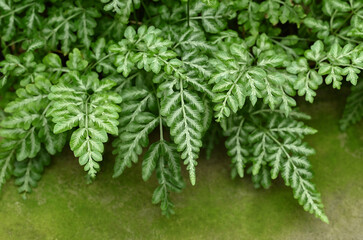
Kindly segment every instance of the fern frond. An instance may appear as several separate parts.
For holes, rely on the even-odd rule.
[[[215,49],[215,46],[213,46],[206,41],[205,33],[202,31],[195,29],[180,29],[180,34],[179,32],[175,32],[175,28],[173,31],[173,38],[172,38],[176,43],[173,48],[175,49],[179,46],[185,51],[195,50],[197,49],[211,51]]]
[[[153,93],[148,91],[147,88],[136,87],[132,87],[122,91],[121,93],[123,97],[123,102],[121,106],[123,110],[120,115],[119,136],[113,143],[115,150],[112,152],[117,155],[114,170],[114,177],[117,177],[121,175],[126,167],[131,167],[132,162],[136,163],[138,161],[138,157],[142,152],[142,147],[146,147],[148,144],[148,136],[157,126],[160,120],[159,118],[150,112],[150,108],[152,109],[155,102],[155,97]]]
[[[243,178],[243,166],[250,165],[247,172],[252,174],[252,179],[256,187],[262,186],[267,189],[271,184],[271,179],[275,179],[280,172],[287,186],[291,186],[294,192],[294,196],[304,208],[305,210],[314,214],[324,222],[329,222],[323,211],[323,206],[321,202],[320,195],[311,181],[312,177],[311,169],[311,165],[307,158],[316,152],[303,142],[304,135],[313,134],[317,131],[297,120],[307,117],[305,115],[293,112],[287,118],[283,111],[271,110],[257,104],[258,108],[251,107],[240,113],[222,121],[224,133],[228,138],[225,144],[232,161],[232,176],[238,175]]]
[[[1,167],[0,176],[0,185],[2,186],[10,175],[15,171],[14,174],[20,171],[18,167],[22,169],[27,168],[26,177],[29,177],[30,171],[34,170],[32,166],[38,166],[33,164],[35,158],[40,156],[42,158],[49,153],[53,155],[62,150],[66,140],[66,134],[61,134],[57,136],[52,132],[53,124],[46,116],[50,107],[50,103],[48,96],[52,85],[48,79],[42,75],[37,75],[33,81],[34,83],[27,84],[25,88],[19,88],[17,91],[17,98],[11,102],[7,104],[5,110],[9,115],[1,121],[0,135],[4,138],[1,143],[0,163]],[[34,182],[29,182],[28,179],[24,179],[24,185],[21,191],[30,192],[30,186],[35,187]],[[48,153],[41,151],[44,146]],[[22,174],[26,172],[21,170]],[[37,173],[34,179],[37,179]]]
[[[324,45],[322,41],[318,40],[311,47],[311,49],[305,50],[304,55],[306,57],[302,57],[293,62],[287,69],[287,71],[294,74],[298,74],[298,78],[294,85],[295,88],[300,96],[305,96],[306,100],[312,103],[316,94],[315,91],[323,82],[323,77],[321,76],[327,75],[325,78],[325,84],[331,84],[332,82],[334,88],[340,89],[344,75],[345,79],[355,85],[357,84],[358,75],[362,69],[358,66],[363,62],[362,47],[361,45],[355,46],[349,43],[342,48],[339,43],[334,43],[327,52],[324,48]],[[315,67],[311,68],[308,63],[308,60],[315,62]]]
[[[29,84],[24,88],[20,88],[17,92],[18,98],[8,104],[5,111],[11,114],[0,123],[3,128],[4,133],[11,131],[27,131],[27,132],[18,143],[17,152],[17,156],[18,162],[28,158],[34,158],[39,152],[41,147],[41,143],[44,143],[47,150],[52,155],[59,151],[61,151],[65,143],[65,135],[63,134],[56,136],[53,134],[52,129],[53,125],[46,116],[50,106],[50,101],[47,99],[52,85],[45,77],[40,77],[40,76],[35,79],[33,84]],[[6,138],[10,136],[3,136]]]
[[[271,175],[269,170],[267,166],[266,165],[262,165],[260,170],[256,175],[252,175],[251,179],[254,185],[254,187],[258,189],[259,188],[262,186],[265,189],[269,189],[272,184],[271,179]],[[253,170],[253,167],[250,167],[247,172],[247,173],[251,174]]]
[[[357,85],[351,87],[351,92],[349,96],[347,98],[343,116],[339,123],[340,123],[340,127],[342,130],[346,130],[350,125],[354,124],[359,121],[363,118],[363,81],[359,81]]]
[[[155,204],[161,203],[162,214],[169,216],[170,214],[174,214],[174,204],[170,201],[169,196],[169,191],[180,192],[183,187],[184,187],[184,183],[181,176],[180,165],[180,157],[177,153],[176,149],[174,145],[169,143],[161,138],[161,140],[151,145],[146,153],[143,161],[142,170],[142,176],[145,181],[149,179],[153,171],[156,169],[156,174],[159,184],[159,185],[155,190],[153,194],[152,201]]]
[[[88,62],[82,59],[79,51],[75,49],[67,62],[67,66],[75,71],[64,74],[61,82],[52,87],[49,97],[52,101],[51,115],[55,123],[54,130],[56,134],[63,133],[76,127],[80,127],[72,133],[70,144],[72,150],[77,158],[79,156],[79,162],[93,179],[100,168],[98,162],[102,161],[103,143],[107,142],[109,134],[118,135],[118,114],[121,110],[118,104],[121,103],[121,98],[117,93],[110,91],[117,83],[109,80],[103,80],[99,81],[98,76],[95,72],[88,72],[82,75],[78,71],[86,69]]]
[[[26,194],[31,193],[32,189],[37,186],[37,182],[39,181],[44,170],[44,167],[49,165],[50,161],[50,155],[44,151],[40,151],[37,157],[29,159],[19,162],[19,161],[14,164],[14,171],[13,173],[16,178],[15,183],[18,187],[18,192],[22,194],[23,198],[26,199]]]
[[[49,47],[53,49],[57,47],[58,43],[61,43],[61,49],[66,53],[70,52],[73,44],[78,40],[88,48],[91,43],[91,38],[94,34],[94,30],[97,25],[96,19],[101,16],[100,12],[95,8],[90,7],[84,8],[79,5],[76,7],[71,5],[73,4],[68,2],[68,7],[63,6],[50,9],[47,23],[43,29],[44,39]]]
[[[83,43],[85,47],[89,48],[91,44],[92,39],[91,38],[94,34],[94,29],[97,25],[97,23],[95,19],[96,18],[100,17],[101,15],[97,9],[93,8],[87,8],[89,9],[84,9],[84,10],[80,16],[80,17],[76,22],[77,27],[78,25],[78,30],[77,34],[80,39],[81,43]]]
[[[124,110],[120,114],[120,120],[119,133],[126,131],[127,127],[130,123],[134,122],[136,117],[141,113],[144,112],[148,105],[152,103],[155,96],[146,89],[135,87],[131,87],[120,92],[123,97],[123,102],[120,107]]]
[[[111,11],[116,13],[121,16],[122,16],[122,23],[127,23],[130,14],[140,7],[140,0],[101,0],[101,2],[105,4],[104,9],[106,11]]]
[[[216,103],[214,110],[218,122],[225,116],[228,117],[231,113],[235,113],[244,106],[247,97],[253,105],[256,104],[258,98],[260,98],[273,109],[278,107],[287,114],[291,111],[291,107],[296,105],[295,100],[290,95],[295,95],[285,74],[281,73],[276,69],[283,64],[285,56],[282,54],[273,53],[272,46],[266,35],[261,35],[257,41],[257,46],[255,50],[256,57],[250,53],[247,44],[239,40],[240,42],[231,44],[227,42],[220,46],[220,51],[215,54],[216,58],[212,63],[216,70],[209,83],[214,83],[213,90],[216,93],[212,100]],[[257,65],[253,64],[257,59]]]
[[[211,159],[212,153],[217,145],[218,145],[222,137],[221,129],[220,129],[219,125],[218,125],[213,122],[212,123],[210,127],[206,133],[205,132],[203,144],[203,148],[205,148],[206,154],[206,159]]]
[[[17,35],[21,35],[20,31],[24,31],[25,35],[29,37],[37,31],[41,26],[41,15],[45,9],[44,3],[41,1],[30,1],[22,2],[2,1],[0,9],[0,21],[2,24],[2,28],[0,28],[1,37],[6,41],[10,41]],[[19,24],[20,20],[19,16],[23,16],[24,20],[24,25]]]
[[[0,191],[2,187],[10,177],[12,175],[13,169],[13,164],[15,160],[16,152],[13,146],[16,145],[16,141],[8,141],[2,140],[0,143]],[[1,131],[0,129],[0,133],[1,135]]]
[[[148,72],[152,71],[157,75],[160,71],[162,66],[164,66],[164,61],[174,57],[177,55],[172,51],[167,49],[171,47],[173,43],[171,41],[163,39],[161,36],[161,31],[153,27],[147,27],[143,25],[136,30],[130,26],[126,28],[124,35],[125,38],[117,44],[114,44],[109,47],[109,52],[117,54],[114,65],[115,64],[119,73],[123,73],[126,78],[134,68],[144,69]]]
[[[178,147],[178,151],[182,152],[181,156],[187,166],[189,172],[191,184],[195,185],[196,178],[195,173],[195,167],[197,164],[196,160],[198,156],[199,151],[202,146],[202,142],[203,130],[201,112],[203,108],[203,103],[199,96],[185,89],[184,89],[182,81],[180,81],[180,92],[175,92],[170,96],[163,99],[161,103],[161,114],[166,117],[166,121],[171,131],[174,141]]]
[[[232,178],[236,177],[237,173],[241,179],[244,175],[244,168],[247,162],[247,158],[249,154],[248,148],[245,148],[246,142],[248,138],[248,132],[244,128],[245,119],[238,117],[240,118],[232,119],[233,123],[225,121],[220,124],[224,125],[224,134],[227,138],[225,145],[227,149],[227,153],[231,158],[233,172],[232,170]]]
[[[5,55],[5,60],[0,62],[0,73],[4,74],[0,78],[1,79],[0,86],[0,90],[3,89],[5,90],[20,83],[23,87],[30,83],[34,83],[36,77],[44,75],[45,67],[44,65],[36,61],[34,54],[31,52],[27,52],[19,56],[15,56],[10,54]]]
[[[211,33],[216,33],[221,31],[225,29],[227,25],[227,23],[226,19],[233,16],[233,14],[225,3],[221,2],[218,7],[219,8],[214,8],[208,7],[204,8],[202,12],[200,17],[194,17],[196,19],[201,19],[201,21],[202,25],[206,32]],[[191,15],[191,19],[193,19],[193,15],[192,17]]]
[[[145,112],[141,112],[135,117],[134,121],[129,124],[127,130],[121,134],[119,139],[114,142],[114,147],[117,147],[113,153],[118,155],[116,155],[116,161],[115,166],[114,173],[113,177],[117,177],[121,175],[126,167],[131,167],[132,162],[136,163],[138,161],[138,157],[142,152],[142,147],[146,147],[149,143],[148,139],[148,135],[156,128],[159,122],[159,118],[151,113]]]
[[[114,59],[114,54],[111,53],[111,54],[107,52],[106,40],[103,38],[98,38],[97,41],[91,44],[90,58],[93,62],[94,63],[88,66],[91,71],[94,67],[95,68],[97,72],[102,73],[107,75],[116,73],[116,69],[113,65]]]

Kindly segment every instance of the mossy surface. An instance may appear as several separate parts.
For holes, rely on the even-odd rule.
[[[17,193],[12,180],[5,186],[0,197],[0,239],[8,240],[55,239],[169,239],[338,239],[361,239],[363,233],[363,122],[351,128],[345,134],[339,131],[338,124],[345,98],[333,91],[322,91],[312,106],[301,101],[301,109],[313,117],[308,124],[317,129],[318,133],[307,138],[308,143],[317,150],[317,154],[310,158],[315,174],[314,182],[321,193],[330,224],[325,224],[304,211],[293,197],[292,192],[279,178],[269,190],[254,189],[249,177],[231,181],[229,171],[229,162],[223,146],[217,147],[211,160],[206,160],[202,153],[197,169],[197,184],[194,188],[188,184],[182,193],[172,195],[176,208],[176,214],[168,219],[160,215],[159,207],[151,204],[152,192],[157,185],[155,177],[146,183],[142,181],[140,164],[128,169],[119,179],[112,179],[113,159],[109,147],[102,166],[102,170],[94,183],[86,185],[83,170],[69,150],[54,158],[52,165],[47,169],[37,189],[24,200]]]

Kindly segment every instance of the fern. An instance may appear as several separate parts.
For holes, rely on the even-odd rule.
[[[363,83],[361,80],[357,85],[352,87],[350,95],[348,96],[342,119],[340,121],[340,126],[341,130],[345,130],[352,124],[354,124],[359,121],[363,118]]]
[[[304,51],[305,58],[300,58],[292,63],[287,69],[291,73],[298,74],[298,79],[294,87],[297,89],[300,96],[305,95],[306,100],[312,103],[316,94],[315,91],[323,81],[322,75],[327,75],[325,79],[326,84],[331,84],[332,82],[334,88],[340,89],[342,82],[343,76],[346,76],[346,81],[348,81],[355,85],[357,84],[358,76],[362,68],[360,66],[363,60],[362,47],[360,44],[354,48],[352,44],[347,44],[342,48],[338,43],[334,43],[326,54],[324,50],[324,44],[319,40],[311,46],[311,49]],[[308,64],[308,60],[315,62],[315,68],[311,70]]]
[[[182,179],[180,167],[180,157],[175,146],[171,144],[164,140],[161,131],[160,141],[152,144],[149,148],[145,155],[142,166],[142,177],[145,181],[148,180],[154,170],[155,170],[159,185],[155,190],[153,194],[152,201],[155,205],[156,204],[160,203],[162,212],[162,214],[168,216],[175,213],[173,209],[175,205],[170,201],[169,196],[169,191],[180,192],[183,187],[184,187],[184,183]],[[160,128],[162,128],[162,124],[160,124]]]
[[[203,147],[205,148],[206,156],[207,159],[211,159],[215,146],[220,143],[220,139],[222,136],[221,130],[218,124],[215,123],[214,122],[205,134],[204,139],[204,143]]]
[[[187,170],[189,170],[190,180],[193,186],[196,182],[195,167],[197,164],[196,160],[200,149],[202,145],[202,140],[203,133],[201,130],[203,129],[201,112],[203,108],[202,100],[199,97],[184,89],[182,81],[180,81],[180,92],[175,92],[163,100],[161,110],[162,115],[167,117],[166,121],[170,129],[175,142],[178,146],[178,150],[182,152],[182,158],[187,166]]]
[[[115,170],[114,177],[121,175],[124,170],[126,166],[131,167],[132,162],[136,163],[138,161],[138,157],[142,152],[142,147],[146,147],[148,144],[148,135],[151,131],[155,129],[158,123],[159,119],[151,113],[145,113],[143,114],[139,113],[139,114],[132,123],[133,124],[128,125],[128,131],[120,135],[120,142],[115,142],[115,146],[120,145],[115,152],[118,154],[116,158]]]
[[[228,137],[225,144],[232,162],[232,177],[239,176],[244,177],[244,169],[246,165],[252,165],[247,172],[253,174],[252,178],[257,187],[260,185],[267,189],[271,184],[271,179],[275,179],[280,173],[286,185],[291,187],[294,191],[294,196],[304,208],[305,210],[314,214],[325,222],[329,221],[323,211],[320,196],[311,180],[312,176],[310,164],[307,157],[315,153],[315,151],[309,147],[302,141],[304,136],[309,134],[313,134],[317,131],[307,126],[297,120],[303,118],[308,120],[308,116],[297,112],[293,112],[286,118],[282,111],[271,110],[263,105],[257,108],[250,108],[240,115],[232,116],[222,123],[224,134]]]
[[[50,154],[41,151],[35,158],[29,159],[25,161],[17,162],[14,165],[14,176],[16,177],[15,184],[19,186],[18,191],[19,193],[23,193],[23,197],[26,198],[26,194],[31,192],[33,188],[37,186],[37,182],[39,181],[44,170],[44,167],[50,164]]]
[[[296,110],[296,94],[312,104],[319,88],[324,83],[340,90],[344,81],[354,85],[341,124],[342,130],[362,118],[361,83],[363,56],[362,2],[357,0],[291,1],[286,0],[240,1],[197,0],[193,1],[87,0],[70,1],[28,0],[22,1],[0,0],[0,137],[0,188],[12,174],[24,197],[36,186],[44,169],[50,162],[50,156],[62,151],[67,142],[87,174],[87,180],[93,180],[100,169],[104,147],[112,134],[115,158],[114,177],[120,176],[142,158],[142,176],[146,182],[155,171],[158,184],[151,201],[160,205],[163,214],[168,216],[174,213],[170,192],[180,192],[185,185],[181,175],[181,165],[185,164],[192,185],[196,184],[196,172],[200,151],[204,146],[208,159],[223,134],[226,138],[225,145],[231,160],[231,177],[252,175],[252,181],[256,187],[268,188],[279,175],[293,190],[295,197],[306,210],[327,222],[320,196],[311,180],[312,176],[308,157],[315,152],[303,142],[303,136],[316,132],[300,121],[308,117]]]
[[[254,104],[256,103],[258,98],[263,98],[265,103],[269,104],[272,109],[278,106],[287,114],[291,111],[291,107],[296,105],[295,101],[289,94],[294,94],[291,88],[289,80],[291,77],[284,73],[280,73],[276,68],[282,66],[285,59],[284,54],[278,54],[272,50],[272,45],[269,41],[266,35],[262,35],[258,41],[254,51],[258,56],[252,56],[246,43],[239,39],[221,44],[221,52],[216,53],[216,59],[213,64],[217,71],[210,82],[214,83],[213,91],[218,94],[212,100],[217,103],[215,107],[217,121],[219,121],[225,116],[229,116],[231,112],[235,113],[244,106],[247,98]],[[256,65],[252,64],[257,61]]]
[[[82,59],[81,55],[78,49],[74,49],[69,58],[66,64],[71,71],[63,75],[61,81],[56,85],[51,88],[52,92],[49,96],[53,103],[52,108],[49,113],[55,123],[54,130],[56,134],[65,132],[74,128],[79,127],[71,134],[70,146],[76,157],[79,157],[79,162],[93,179],[100,168],[99,163],[102,159],[102,154],[104,150],[103,143],[108,141],[108,134],[118,135],[118,113],[122,110],[117,104],[121,103],[121,98],[117,93],[110,91],[116,84],[115,82],[108,80],[99,81],[97,73],[91,71],[81,74],[80,72],[86,69],[88,62]]]
[[[140,0],[101,0],[101,2],[105,4],[104,9],[106,11],[111,11],[116,13],[122,17],[121,19],[122,23],[127,23],[130,14],[140,7]]]
[[[36,186],[36,181],[40,180],[40,175],[43,171],[41,166],[46,165],[45,157],[50,154],[53,155],[62,150],[66,140],[66,135],[62,134],[56,135],[52,132],[53,124],[50,119],[46,116],[51,104],[48,98],[52,84],[43,76],[38,76],[33,83],[29,83],[25,88],[18,88],[17,93],[18,97],[13,101],[9,103],[5,109],[10,115],[5,118],[1,123],[0,136],[4,138],[1,143],[0,158],[0,164],[1,168],[0,177],[0,188],[15,170],[17,177],[22,178],[17,182],[22,185],[19,191],[25,193],[31,191],[31,188]],[[47,151],[40,151],[43,146]],[[39,157],[39,162],[35,159]],[[36,176],[32,173],[34,170]],[[26,174],[25,178],[22,174]]]
[[[160,134],[160,141],[151,144],[145,155],[142,165],[142,176],[145,181],[149,179],[153,172],[156,171],[157,178],[160,185],[154,192],[152,202],[155,204],[161,203],[161,209],[163,214],[168,216],[174,213],[173,205],[169,198],[169,191],[180,192],[184,185],[181,175],[180,164],[180,158],[175,145],[170,143],[165,140],[163,128],[165,124],[165,120],[161,113],[160,101],[156,96],[154,91],[148,92],[148,86],[138,87],[126,89],[121,93],[124,97],[123,106],[124,110],[120,117],[119,134],[119,138],[114,141],[116,159],[114,177],[120,176],[124,171],[126,167],[131,167],[131,164],[137,162],[140,154],[142,153],[142,148],[149,145],[149,140],[148,135],[159,126]]]

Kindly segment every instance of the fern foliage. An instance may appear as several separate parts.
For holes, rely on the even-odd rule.
[[[63,75],[59,83],[53,86],[49,98],[53,103],[52,107],[49,114],[55,124],[54,129],[54,134],[62,133],[72,129],[77,128],[71,135],[70,146],[76,157],[79,157],[79,162],[92,178],[95,176],[100,167],[98,162],[102,161],[102,154],[104,150],[103,143],[108,141],[108,134],[118,135],[118,112],[122,111],[118,105],[123,100],[117,93],[110,91],[116,84],[114,81],[108,80],[99,81],[97,73],[91,71],[83,73],[79,73],[87,68],[87,61],[82,59],[79,49],[74,49],[66,63],[67,66],[71,71]]]
[[[16,182],[19,186],[19,192],[31,192],[31,188],[36,186],[36,182],[40,179],[40,175],[44,168],[50,161],[49,155],[53,155],[62,150],[66,140],[66,134],[60,134],[56,135],[53,131],[54,123],[46,116],[52,104],[48,97],[50,93],[52,85],[46,75],[39,75],[34,79],[34,83],[30,83],[23,87],[17,89],[16,93],[17,97],[6,105],[5,112],[9,114],[5,117],[1,123],[0,136],[4,138],[1,142],[0,158],[1,160],[1,170],[0,187],[4,184],[6,179],[14,172],[14,175],[20,179]]]
[[[309,119],[309,116],[294,110],[287,118],[281,110],[272,110],[261,104],[260,106],[243,110],[241,114],[233,115],[223,121],[222,125],[224,134],[227,138],[225,144],[232,163],[232,177],[243,177],[246,168],[248,173],[252,174],[252,179],[256,186],[261,186],[265,188],[269,188],[271,184],[271,179],[275,179],[280,175],[284,180],[286,185],[291,187],[294,192],[294,196],[304,208],[305,210],[314,214],[324,222],[328,222],[328,219],[324,213],[320,195],[317,191],[315,186],[311,181],[312,176],[311,167],[308,157],[316,152],[302,140],[305,135],[313,134],[317,131],[309,127],[299,120],[304,119]]]
[[[0,0],[0,188],[13,174],[21,194],[31,193],[52,156],[61,151],[67,142],[90,179],[94,179],[101,168],[105,145],[111,138],[115,160],[113,177],[119,177],[142,158],[142,177],[146,181],[155,174],[158,184],[151,201],[160,205],[163,214],[168,216],[175,212],[170,192],[180,192],[185,185],[181,172],[182,166],[187,170],[191,185],[197,185],[198,160],[203,147],[209,158],[218,142],[224,141],[231,160],[232,177],[250,175],[255,186],[269,188],[271,180],[281,176],[287,185],[293,189],[294,196],[305,209],[327,223],[320,196],[312,180],[311,168],[308,157],[315,152],[303,140],[304,136],[316,132],[301,121],[309,118],[296,109],[296,95],[313,104],[318,88],[324,84],[340,90],[344,82],[354,85],[341,124],[342,129],[362,118],[362,97],[363,31],[362,20],[363,2],[356,0],[291,1],[279,0],[248,1],[230,0],[147,1],[133,0],[79,0],[75,1],[31,0],[20,1]]]
[[[341,130],[345,130],[351,125],[356,123],[362,119],[363,117],[363,82],[361,81],[355,86],[351,87],[351,92],[349,96],[347,97],[346,104],[342,118],[340,121],[340,126]]]

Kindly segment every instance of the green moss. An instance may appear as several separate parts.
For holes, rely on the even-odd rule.
[[[146,183],[142,181],[140,164],[128,170],[118,179],[112,179],[113,159],[109,148],[100,173],[94,183],[86,185],[83,170],[69,151],[55,158],[52,165],[48,168],[38,188],[25,201],[17,193],[12,181],[5,186],[1,195],[0,216],[1,221],[0,239],[117,239],[340,239],[357,239],[363,234],[361,226],[361,215],[363,207],[359,202],[363,196],[363,176],[361,172],[363,168],[363,123],[351,128],[345,133],[339,132],[338,121],[342,111],[343,97],[330,97],[332,93],[321,94],[314,105],[302,104],[302,110],[313,115],[309,124],[319,130],[317,134],[308,138],[308,143],[318,151],[311,159],[318,189],[321,193],[331,225],[325,224],[304,211],[293,198],[292,192],[278,179],[269,190],[255,190],[249,178],[232,181],[229,177],[229,162],[223,147],[216,149],[211,160],[201,157],[197,170],[198,181],[195,187],[187,186],[183,193],[172,195],[176,206],[176,215],[168,219],[160,215],[159,207],[151,204],[152,191],[157,185],[155,178]]]

